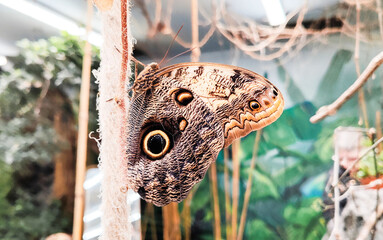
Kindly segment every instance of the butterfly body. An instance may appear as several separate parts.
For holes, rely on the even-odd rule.
[[[281,115],[283,108],[283,98],[279,91],[267,80],[261,76],[248,70],[227,65],[220,65],[208,63],[186,63],[174,65],[161,69],[155,64],[148,65],[138,76],[132,89],[133,93],[129,107],[128,124],[127,158],[129,187],[138,192],[142,198],[153,203],[158,206],[162,206],[172,202],[180,202],[187,196],[193,186],[203,179],[209,166],[217,157],[220,150],[230,145],[233,140],[246,135],[250,132],[263,127],[274,121]]]

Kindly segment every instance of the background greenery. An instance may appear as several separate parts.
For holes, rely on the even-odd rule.
[[[61,199],[56,199],[52,191],[53,185],[55,165],[54,158],[56,154],[75,145],[75,141],[71,142],[58,136],[54,125],[56,113],[63,112],[61,121],[73,123],[77,117],[79,88],[81,80],[82,57],[83,53],[82,48],[83,43],[74,37],[64,34],[62,36],[34,42],[26,40],[17,43],[21,50],[19,55],[10,59],[13,66],[10,71],[0,71],[0,239],[40,239],[52,233],[61,232],[71,232],[72,213],[70,208],[66,207],[65,196]],[[94,130],[96,123],[95,97],[96,86],[92,78],[92,91],[90,125]],[[94,49],[93,68],[97,68],[99,62],[97,49]],[[76,131],[75,124],[72,129],[65,129],[64,131]]]

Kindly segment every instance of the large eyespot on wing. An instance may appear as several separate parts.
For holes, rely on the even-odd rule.
[[[168,134],[164,130],[160,129],[151,129],[147,131],[146,131],[144,135],[143,135],[141,147],[143,152],[147,155],[149,159],[154,160],[160,159],[161,158],[170,150],[172,146],[172,142],[171,139]]]

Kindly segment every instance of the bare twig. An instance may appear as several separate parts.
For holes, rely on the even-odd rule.
[[[377,135],[376,137],[379,138],[383,137],[382,136],[381,118],[381,113],[379,110],[377,111],[376,112],[375,127]],[[382,150],[382,144],[379,144],[377,148],[378,152],[377,150],[378,155]]]
[[[354,58],[356,71],[358,78],[360,75],[360,60],[359,62],[360,56],[360,17],[361,5],[360,0],[356,0],[356,26],[355,41],[355,45]],[[359,89],[358,98],[359,106],[360,106],[362,114],[362,118],[366,128],[369,128],[368,118],[364,92],[362,88]]]
[[[324,106],[319,109],[315,115],[310,118],[310,122],[316,123],[328,116],[335,114],[338,109],[358,91],[374,72],[383,62],[383,51],[377,55],[373,58],[366,68],[353,84],[342,94],[339,98],[329,105]]]
[[[379,191],[380,188],[377,188],[376,191],[377,195],[376,196],[376,203],[375,210],[376,216],[375,223],[378,221],[379,217],[378,217],[380,197],[379,193],[380,189]],[[378,172],[377,157],[376,151],[373,151],[374,164],[375,174],[376,179],[379,179],[380,173]],[[371,140],[373,144],[376,139],[376,131],[372,131],[370,135],[371,135]],[[370,239],[375,239],[375,235],[376,231],[375,224],[372,231],[372,238]],[[374,128],[373,130],[375,130]]]
[[[178,210],[178,203],[174,202],[172,202],[162,208],[163,218],[163,239],[166,240],[181,240],[180,220],[180,216]]]
[[[224,178],[225,198],[225,208],[226,234],[226,238],[227,240],[232,239],[231,236],[231,224],[230,226],[231,219],[230,204],[231,206],[230,198],[229,193],[230,195],[229,176],[228,170],[229,160],[229,153],[228,148],[225,148],[224,151]]]
[[[366,185],[352,185],[339,197],[339,201],[341,201],[347,198],[355,191],[365,189],[363,190],[370,189],[374,188],[383,184],[383,180],[381,179],[377,179],[372,181],[368,184]]]
[[[79,124],[79,128],[77,142],[76,167],[75,196],[73,223],[73,239],[78,240],[82,239],[83,221],[85,201],[83,184],[84,184],[86,169],[87,152],[88,132],[89,106],[90,83],[91,75],[91,56],[92,50],[89,41],[85,42],[82,71],[82,78],[80,94],[80,101],[79,116],[78,120]],[[91,25],[93,16],[93,6],[92,1],[88,0],[87,3],[87,15],[86,34],[88,38],[91,29]]]
[[[249,173],[247,183],[244,200],[241,216],[239,228],[238,233],[237,240],[242,240],[245,227],[247,211],[251,193],[252,183],[252,179],[253,173],[252,173],[255,168],[257,158],[259,143],[261,138],[262,130],[263,129],[261,129],[257,131],[256,137],[253,149],[253,154],[249,170]]]
[[[217,174],[216,163],[212,163],[210,167],[210,171],[209,172],[211,185],[213,198],[214,214],[214,239],[219,240],[221,240],[221,227],[220,214],[219,201],[218,190],[217,181],[218,183]]]
[[[340,26],[328,26],[317,28],[308,27],[302,22],[306,11],[306,5],[302,9],[289,14],[285,23],[276,28],[268,25],[258,23],[243,16],[236,16],[235,13],[228,11],[223,3],[219,5],[213,0],[212,1],[212,8],[213,13],[208,13],[201,9],[199,10],[205,21],[204,26],[210,25],[210,29],[200,41],[196,41],[192,40],[191,43],[178,37],[175,42],[186,48],[198,47],[201,48],[211,37],[216,30],[239,49],[251,57],[259,60],[266,61],[292,55],[296,53],[295,49],[301,49],[312,41],[328,35],[340,33],[350,37],[354,37],[359,39],[359,41],[368,41],[368,38],[364,37],[361,32],[369,27],[369,24],[360,23],[357,27],[349,23],[347,14],[342,14],[335,16],[336,20],[342,23]],[[171,27],[172,8],[173,0],[168,2],[167,7],[167,11],[165,16],[161,13],[162,7],[160,2],[156,0],[154,20],[151,19],[142,0],[136,0],[144,15],[147,20],[149,27],[149,37],[153,37],[159,32],[174,37],[175,33]],[[345,0],[341,2],[349,9],[348,13],[355,7],[377,13],[379,25],[383,35],[382,11],[379,0]],[[298,18],[293,26],[291,26],[292,20],[298,14]],[[198,51],[194,49],[194,54]]]
[[[181,213],[182,223],[183,221],[184,232],[185,240],[190,240],[191,238],[191,224],[190,207],[192,199],[199,186],[200,185],[196,185],[191,191],[187,197],[184,201],[184,206]]]
[[[379,28],[380,32],[381,40],[383,40],[383,12],[381,0],[376,0],[376,7],[378,14]]]
[[[236,240],[237,230],[237,215],[238,211],[239,189],[240,167],[239,155],[240,151],[240,139],[238,139],[233,142],[232,147],[232,158],[233,166],[232,187],[232,240]]]
[[[147,22],[149,29],[152,29],[153,28],[153,24],[149,14],[149,12],[145,4],[145,1],[143,0],[135,0],[135,2],[137,5],[141,10],[143,15]]]
[[[199,46],[199,27],[198,8],[198,0],[191,0],[191,17],[192,37],[192,48],[193,48],[191,56],[191,61],[193,62],[197,62],[199,59],[201,52]]]
[[[122,46],[121,61],[120,85],[120,89],[125,89],[125,86],[127,74],[129,56],[128,43],[128,35],[127,28],[128,30],[127,21],[128,16],[127,14],[128,8],[126,0],[122,0],[121,3],[121,42]],[[124,111],[125,107],[125,99],[123,95],[121,95],[119,100]],[[122,94],[124,94],[124,91],[122,91]]]
[[[353,162],[339,178],[335,185],[334,184],[333,184],[331,189],[328,191],[331,192],[334,188],[336,184],[337,186],[342,178],[343,179],[352,169],[353,169],[356,164],[372,150],[376,148],[382,141],[383,143],[383,137],[381,138],[380,138],[371,146],[364,151],[358,158],[358,159]]]
[[[334,239],[339,239],[339,231],[340,211],[340,203],[339,199],[340,195],[338,184],[337,184],[339,180],[339,157],[338,148],[335,148],[335,159],[334,163],[332,180],[332,184],[334,188],[334,224],[333,229],[331,235],[332,236],[336,238]],[[332,239],[331,237],[329,238]]]

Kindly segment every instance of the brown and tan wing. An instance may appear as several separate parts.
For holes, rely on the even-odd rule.
[[[225,147],[229,146],[234,139],[245,136],[252,131],[260,129],[272,123],[283,113],[284,101],[282,94],[272,83],[262,76],[246,69],[228,65],[207,63],[186,63],[173,65],[160,70],[155,74],[156,78],[170,78],[183,83],[202,98],[202,99],[216,114],[223,124],[225,139]]]
[[[158,206],[162,206],[172,202],[180,202],[187,196],[193,186],[203,179],[209,166],[217,157],[220,150],[231,143],[236,138],[241,137],[272,122],[281,114],[283,107],[283,99],[279,91],[263,77],[244,69],[223,65],[217,65],[206,63],[186,63],[173,65],[159,70],[155,64],[150,66],[139,75],[133,89],[133,94],[129,108],[128,125],[128,138],[127,155],[129,187],[138,192],[142,198]]]

